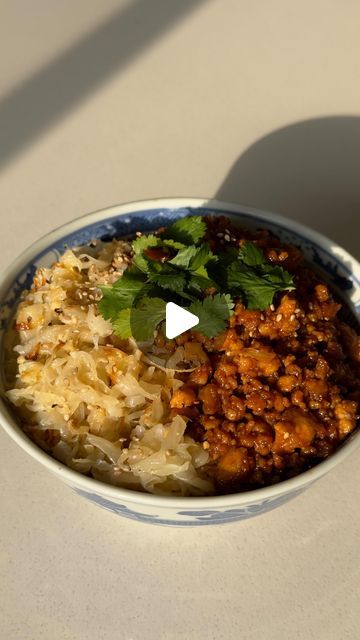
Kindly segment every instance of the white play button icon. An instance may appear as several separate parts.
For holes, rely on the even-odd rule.
[[[199,322],[199,318],[187,310],[171,302],[166,304],[166,326],[165,331],[167,339],[173,339],[190,329],[196,326]]]

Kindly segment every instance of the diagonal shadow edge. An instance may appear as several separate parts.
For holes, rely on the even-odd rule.
[[[22,83],[0,101],[0,168],[10,161],[23,149],[83,101],[96,89],[106,82],[110,77],[137,57],[160,35],[208,0],[182,0],[176,3],[165,0],[135,0],[127,7],[115,13],[101,25],[74,44],[50,63]]]

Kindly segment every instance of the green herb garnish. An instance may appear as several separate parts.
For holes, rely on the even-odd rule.
[[[195,327],[195,331],[199,332],[209,338],[213,337],[225,330],[227,321],[232,312],[234,305],[230,294],[215,294],[217,295],[205,297],[203,300],[198,300],[190,304],[189,310],[199,317],[199,324]]]
[[[214,337],[226,328],[227,321],[233,312],[234,300],[241,299],[249,308],[263,310],[271,304],[277,292],[295,289],[291,275],[279,266],[274,266],[267,261],[263,253],[253,242],[247,241],[240,248],[230,247],[224,254],[214,255],[207,243],[202,242],[206,232],[206,224],[200,216],[181,218],[157,235],[140,236],[133,241],[133,263],[112,286],[101,286],[103,297],[98,306],[101,314],[112,322],[115,334],[122,338],[127,338],[133,335],[139,340],[151,340],[157,327],[165,318],[166,302],[172,301],[187,308],[199,317],[199,324],[195,327],[197,331],[210,338]]]
[[[189,246],[190,245],[196,245],[204,236],[206,232],[206,224],[200,216],[192,216],[190,217],[185,217],[178,220],[165,229],[161,237]]]
[[[164,264],[157,262],[153,262],[148,265],[147,279],[151,283],[153,283],[162,288],[177,292],[183,292],[186,287],[186,276],[185,272],[170,266],[169,263]]]
[[[122,277],[111,286],[100,286],[103,296],[99,304],[99,308],[102,315],[105,319],[114,320],[117,316],[119,310],[131,307],[141,291],[145,295],[146,284],[142,272],[135,267],[132,266],[127,268]]]
[[[263,253],[251,242],[247,242],[240,248],[238,259],[231,262],[227,268],[227,284],[230,291],[236,293],[245,298],[248,308],[255,309],[264,310],[271,304],[276,293],[282,291],[295,289],[294,283],[291,275],[279,266],[272,265],[267,262]]]

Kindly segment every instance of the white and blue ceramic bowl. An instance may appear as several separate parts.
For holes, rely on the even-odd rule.
[[[149,231],[187,215],[223,214],[233,219],[236,224],[252,228],[267,228],[279,236],[282,241],[293,243],[300,247],[309,262],[322,272],[325,278],[339,293],[356,314],[360,315],[360,265],[353,257],[332,241],[312,230],[293,221],[277,215],[237,205],[210,200],[181,198],[144,201],[116,206],[84,216],[57,229],[44,237],[23,253],[0,278],[0,341],[22,290],[29,287],[35,270],[38,266],[50,266],[63,253],[65,245],[72,247],[87,243],[96,237],[104,240],[127,235],[139,230]],[[356,432],[330,457],[313,468],[293,478],[275,485],[243,493],[222,496],[181,498],[156,496],[107,485],[67,468],[37,447],[22,431],[16,418],[7,404],[1,400],[0,409],[1,424],[10,436],[29,454],[69,486],[78,494],[119,515],[141,522],[184,527],[226,523],[245,519],[275,508],[293,498],[347,457],[360,444],[360,432]]]

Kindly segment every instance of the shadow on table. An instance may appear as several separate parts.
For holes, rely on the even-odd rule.
[[[349,249],[354,255],[359,255],[358,237],[360,232],[360,177],[359,172],[360,150],[360,117],[350,116],[320,118],[299,122],[277,130],[260,139],[245,151],[235,163],[216,194],[216,199],[238,202],[280,213],[290,216],[321,231]]]
[[[166,0],[133,0],[129,5],[119,10],[89,34],[86,35],[42,69],[23,82],[0,101],[0,167],[2,166],[74,107],[147,48],[156,39],[205,2],[205,0],[183,0],[179,2],[170,2]],[[121,104],[119,104],[119,118],[121,113]]]

